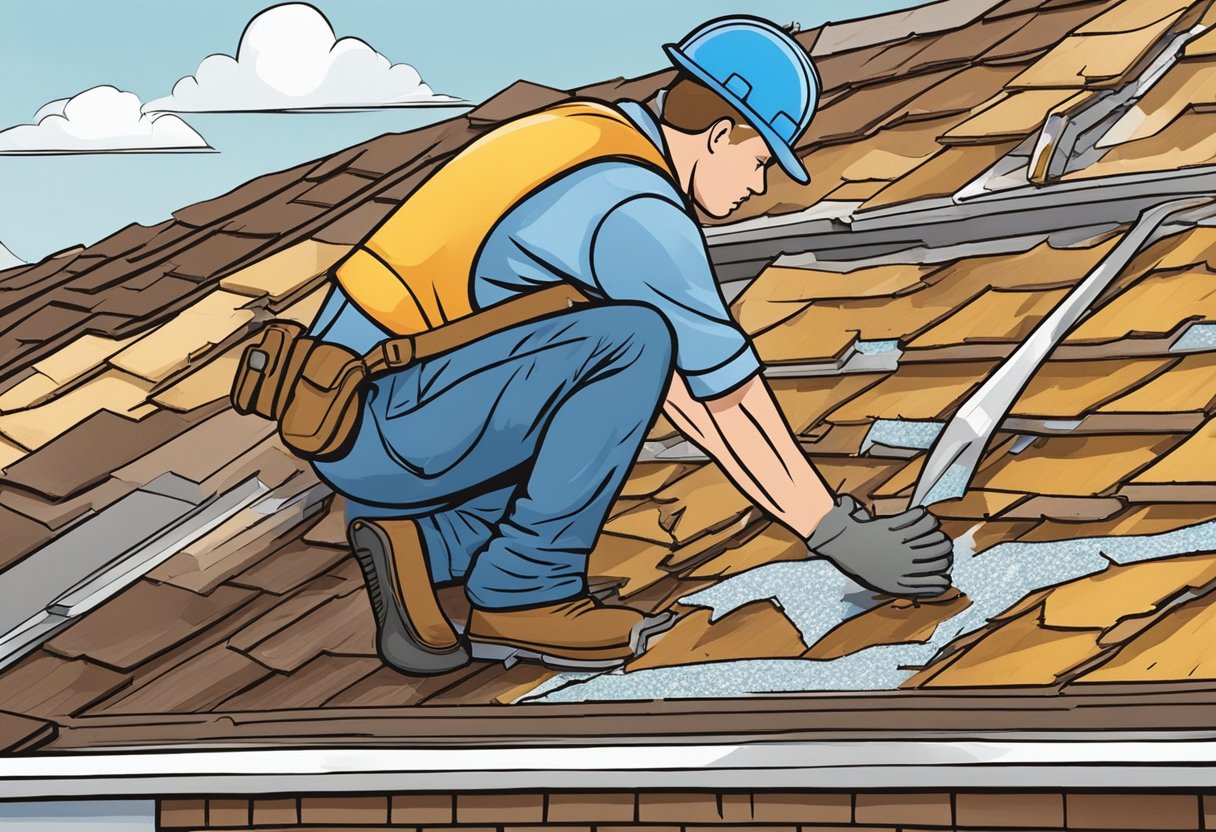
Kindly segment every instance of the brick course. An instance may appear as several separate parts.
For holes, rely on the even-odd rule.
[[[376,795],[277,795],[264,798],[220,797],[209,799],[166,798],[158,802],[160,830],[258,830],[262,832],[365,830],[414,830],[418,832],[741,832],[746,829],[774,832],[928,832],[952,830],[967,832],[998,832],[1002,830],[1216,830],[1216,793],[1039,792],[886,792],[768,791],[764,792],[644,790],[640,791],[479,792]]]

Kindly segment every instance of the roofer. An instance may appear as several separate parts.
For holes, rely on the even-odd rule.
[[[724,218],[752,195],[763,193],[771,161],[800,184],[810,181],[793,147],[812,119],[821,86],[810,58],[791,36],[765,20],[739,15],[708,22],[665,50],[680,72],[651,109],[639,103],[566,102],[498,126],[446,163],[334,270],[335,284],[310,332],[314,337],[366,352],[391,335],[433,330],[452,320],[473,321],[500,302],[563,283],[587,300],[484,335],[375,379],[351,449],[338,459],[314,463],[319,475],[347,498],[348,535],[364,572],[377,618],[379,654],[391,666],[415,674],[443,673],[476,658],[516,656],[565,667],[608,668],[627,662],[673,619],[603,603],[587,594],[587,558],[660,407],[755,503],[807,541],[809,549],[871,589],[899,596],[936,596],[948,588],[952,543],[923,508],[876,519],[850,495],[833,495],[804,455],[774,401],[753,348],[725,310],[694,210]],[[462,580],[472,607],[462,643],[436,602],[433,586]]]

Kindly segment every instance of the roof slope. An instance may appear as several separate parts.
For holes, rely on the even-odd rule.
[[[553,678],[544,668],[477,663],[449,675],[415,680],[386,669],[374,655],[372,619],[357,567],[344,548],[340,502],[278,444],[268,422],[236,416],[225,402],[237,350],[271,316],[309,321],[323,297],[326,269],[444,161],[490,125],[570,95],[521,81],[466,115],[411,132],[390,135],[257,180],[149,228],[133,225],[98,243],[0,273],[0,519],[6,544],[0,559],[5,666],[0,676],[1,746],[89,744],[89,725],[124,718],[123,742],[146,740],[157,717],[515,701]],[[805,189],[775,175],[769,191],[745,205],[750,221],[710,229],[711,244],[745,240],[762,273],[730,305],[764,359],[780,406],[825,479],[885,512],[906,506],[933,436],[1038,323],[1122,239],[1129,217],[1104,220],[1090,210],[1050,215],[1051,228],[1021,227],[1042,214],[1029,209],[958,242],[949,230],[981,212],[1075,198],[1086,181],[1135,214],[1139,174],[1216,161],[1203,120],[1209,94],[1211,0],[952,0],[934,7],[798,34],[815,55],[826,85],[823,107],[799,149],[814,179]],[[1209,452],[1216,374],[1212,337],[1216,228],[1179,225],[1139,253],[1089,315],[1033,374],[963,497],[934,506],[951,532],[973,544],[977,565],[1004,545],[1165,533],[1216,518]],[[1010,579],[989,593],[978,580],[925,604],[861,597],[855,615],[820,634],[799,629],[781,605],[762,595],[718,617],[685,602],[683,620],[624,676],[671,665],[745,659],[840,660],[877,645],[925,645],[924,671],[904,674],[905,687],[1052,686],[1216,678],[1207,632],[1215,574],[1211,553],[1067,562],[1056,549],[1027,546],[1024,572],[1059,586]],[[660,419],[591,556],[592,591],[653,611],[758,566],[803,559],[804,551]],[[575,91],[608,99],[649,97],[672,77],[668,71]],[[921,244],[851,245],[848,240],[920,223]],[[453,617],[464,619],[459,587],[443,590]],[[881,25],[896,38],[869,42]],[[939,623],[971,621],[956,634]]]

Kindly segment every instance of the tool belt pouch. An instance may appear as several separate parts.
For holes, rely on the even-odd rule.
[[[251,413],[277,421],[282,442],[295,454],[304,459],[322,461],[341,457],[347,452],[357,433],[366,387],[367,371],[362,357],[342,346],[306,337],[302,326],[291,321],[271,321],[264,329],[259,340],[244,349],[235,374],[231,395],[234,409],[243,414]]]

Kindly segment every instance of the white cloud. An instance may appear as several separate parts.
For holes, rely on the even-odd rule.
[[[254,17],[241,35],[235,59],[223,53],[205,57],[195,74],[178,80],[169,96],[148,103],[145,112],[318,111],[460,104],[464,100],[433,92],[412,65],[393,63],[359,38],[345,37],[337,40],[328,19],[316,8],[300,2],[271,7]]]
[[[97,86],[69,98],[51,101],[38,110],[34,117],[35,123],[15,126],[0,132],[0,155],[104,153],[109,152],[158,152],[210,150],[204,138],[177,116],[141,113],[141,100],[133,93],[121,91],[111,86]]]
[[[0,243],[0,270],[8,269],[17,266],[26,264],[25,262],[12,253],[1,241]]]

